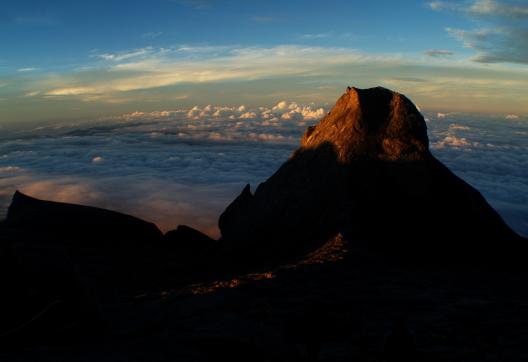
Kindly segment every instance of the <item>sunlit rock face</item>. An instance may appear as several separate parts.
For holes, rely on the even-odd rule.
[[[287,255],[294,251],[319,243],[340,232],[350,240],[365,241],[373,248],[409,256],[457,259],[470,256],[477,259],[494,251],[499,254],[510,249],[508,242],[520,239],[488,204],[478,191],[453,174],[430,153],[426,124],[421,114],[409,99],[393,91],[379,87],[370,89],[348,88],[330,112],[316,126],[308,128],[301,141],[301,146],[280,169],[252,193],[247,186],[218,219],[223,243],[228,250],[259,257]],[[501,248],[496,247],[500,241]]]
[[[333,145],[339,162],[347,164],[363,159],[396,160],[406,160],[410,161],[421,160],[429,156],[427,131],[424,119],[412,103],[405,96],[383,88],[379,87],[365,90],[353,88],[348,88],[346,93],[339,99],[334,107],[318,125],[308,128],[303,137],[301,143],[301,148],[315,148],[327,142]]]

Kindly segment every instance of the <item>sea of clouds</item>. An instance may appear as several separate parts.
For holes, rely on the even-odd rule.
[[[4,131],[0,136],[0,219],[4,216],[15,189],[40,198],[98,206],[128,213],[154,222],[165,232],[180,224],[189,224],[215,237],[219,236],[217,225],[218,216],[248,182],[254,187],[269,177],[291,154],[298,145],[301,136],[307,126],[315,123],[326,114],[327,107],[283,101],[272,107],[248,108],[244,106],[231,107],[211,106],[155,112],[138,112],[86,122],[53,124],[25,131]],[[425,112],[428,126],[432,152],[458,175],[478,189],[517,232],[528,236],[528,120],[516,115],[488,116]]]

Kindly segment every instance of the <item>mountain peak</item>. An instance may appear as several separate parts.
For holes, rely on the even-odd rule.
[[[403,95],[382,87],[363,89],[348,87],[346,93],[342,95],[329,113],[315,126],[309,127],[302,139],[301,144],[303,148],[315,148],[324,143],[329,143],[334,146],[339,160],[345,163],[364,158],[387,160],[418,160],[428,156],[428,141],[426,124],[423,117],[411,101]]]
[[[491,255],[496,248],[496,243],[519,240],[518,236],[509,228],[478,191],[458,177],[432,155],[430,151],[425,120],[413,103],[404,95],[381,87],[362,89],[348,87],[332,109],[317,125],[309,128],[303,136],[300,148],[267,180],[258,186],[253,196],[247,187],[221,215],[219,225],[227,250],[236,250],[243,255],[255,255],[259,258],[272,257],[315,245],[341,233],[350,241],[367,241],[370,246],[384,250],[393,255],[397,253],[422,257],[435,250],[431,257],[452,259]]]

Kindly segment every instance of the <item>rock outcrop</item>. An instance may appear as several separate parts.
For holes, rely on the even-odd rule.
[[[454,174],[430,153],[425,119],[409,99],[398,93],[380,87],[369,89],[348,88],[330,112],[315,126],[309,127],[302,139],[301,146],[279,170],[256,189],[253,195],[248,185],[219,218],[221,240],[226,249],[247,256],[265,257],[284,256],[292,252],[323,241],[340,232],[349,240],[366,241],[370,247],[386,252],[421,258],[480,258],[494,253],[511,252],[520,239],[490,206],[479,192]]]

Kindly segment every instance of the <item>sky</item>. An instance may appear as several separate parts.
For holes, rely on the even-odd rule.
[[[164,232],[185,223],[218,238],[217,217],[249,182],[253,190],[279,167],[297,147],[305,128],[320,121],[348,86],[364,88],[381,85],[407,95],[425,115],[432,153],[463,179],[478,189],[514,230],[528,237],[528,2],[519,0],[403,1],[301,1],[251,0],[49,1],[3,0],[0,10],[0,217],[4,216],[15,189],[39,198],[103,207],[135,215],[156,223]]]
[[[188,0],[116,1],[2,0],[0,17],[0,128],[20,128],[52,121],[89,119],[138,111],[149,112],[208,104],[229,105],[271,106],[284,99],[304,103],[331,104],[347,85],[367,87],[380,85],[395,89],[409,96],[423,109],[510,114],[528,114],[528,5],[525,0],[407,1],[370,1],[332,0],[324,1]]]

